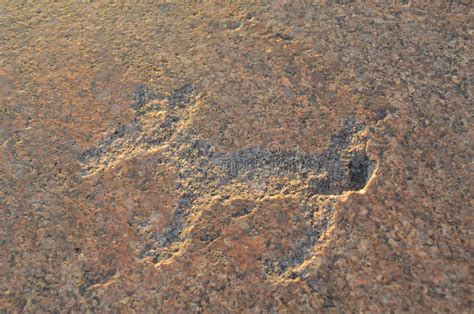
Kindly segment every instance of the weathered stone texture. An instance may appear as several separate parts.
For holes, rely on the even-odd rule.
[[[24,1],[0,2],[0,133],[1,285],[0,308],[2,312],[233,312],[472,311],[472,120],[473,36],[472,1],[409,1],[265,1],[258,3],[155,3],[151,2],[31,3]]]

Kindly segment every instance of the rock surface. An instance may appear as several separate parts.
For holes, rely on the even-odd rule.
[[[88,312],[118,311],[207,312],[435,311],[472,312],[472,143],[473,1],[342,1],[237,3],[191,4],[151,3],[51,3],[47,5],[14,1],[0,2],[0,106],[1,312]]]

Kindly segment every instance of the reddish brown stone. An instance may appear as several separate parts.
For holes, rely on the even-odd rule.
[[[472,58],[472,6],[470,1],[411,1],[375,1],[297,2],[186,4],[156,3],[40,3],[4,2],[0,6],[0,199],[2,236],[0,309],[5,312],[213,312],[432,311],[469,312],[472,307],[471,185],[472,133],[470,129]]]

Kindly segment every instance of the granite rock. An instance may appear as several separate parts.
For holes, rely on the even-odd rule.
[[[411,1],[266,1],[254,3],[55,2],[46,4],[4,0],[0,5],[0,106],[1,312],[7,312],[336,312],[472,312],[472,147],[473,1]]]

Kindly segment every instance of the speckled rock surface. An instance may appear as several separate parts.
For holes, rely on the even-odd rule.
[[[0,4],[0,133],[1,285],[0,307],[2,312],[225,312],[426,311],[470,312],[473,306],[472,287],[472,165],[473,1],[338,1],[199,4],[141,3],[52,3],[47,5],[3,0]]]

